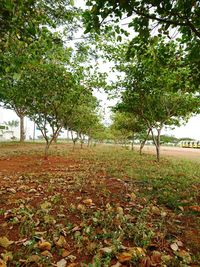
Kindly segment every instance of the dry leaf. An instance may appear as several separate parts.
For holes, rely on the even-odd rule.
[[[13,255],[12,252],[8,251],[4,252],[6,253],[1,253],[2,258],[4,262],[7,262],[12,260],[13,259]]]
[[[86,207],[84,205],[80,204],[78,204],[77,207],[78,210],[82,212],[85,212],[86,211]]]
[[[61,235],[58,240],[59,241],[55,241],[56,246],[63,248],[67,248],[68,246],[67,242],[64,236]]]
[[[139,247],[132,247],[127,249],[129,250],[129,251],[133,256],[138,257],[144,257],[146,255],[144,249],[143,249]]]
[[[161,253],[158,251],[153,251],[153,253],[151,257],[150,256],[151,261],[151,265],[153,266],[157,266],[161,261]]]
[[[190,264],[192,261],[192,257],[191,259],[190,253],[184,250],[180,251],[175,254],[178,255],[181,259],[182,257],[183,262],[187,264]]]
[[[62,259],[58,262],[57,262],[56,266],[59,267],[66,267],[67,263],[68,262],[64,259]]]
[[[178,245],[175,243],[171,244],[170,246],[173,251],[177,251],[178,249]]]
[[[103,247],[105,248],[100,248],[100,252],[101,251],[105,253],[112,253],[113,249],[112,247]]]
[[[35,263],[39,262],[41,258],[39,257],[41,256],[36,255],[32,255],[28,257],[27,262],[32,263],[30,262],[35,262]]]
[[[0,246],[4,248],[8,248],[10,245],[14,243],[14,241],[10,241],[7,237],[3,236],[5,237],[0,237]]]
[[[150,267],[155,265],[151,265],[151,261],[149,257],[147,256],[143,258],[142,257],[141,263],[140,261],[139,267]]]
[[[193,211],[200,212],[200,206],[189,206],[189,209]]]
[[[0,258],[0,267],[7,267],[6,263],[2,260]]]
[[[136,197],[137,198],[136,194],[132,192],[130,195],[131,200],[134,201],[135,201]]]
[[[132,254],[127,252],[122,252],[122,253],[117,255],[117,259],[118,259],[120,263],[125,263],[123,262],[130,261],[132,258]]]
[[[83,200],[83,202],[84,204],[89,206],[92,205],[93,205],[93,203],[92,199],[87,199]]]
[[[47,250],[46,250],[42,252],[41,255],[49,258],[52,258],[54,256]]]
[[[160,209],[158,207],[154,206],[152,206],[151,211],[152,213],[156,215],[160,215]]]
[[[124,215],[124,211],[122,207],[117,207],[116,210],[119,215],[122,216]]]
[[[46,250],[50,251],[51,249],[51,244],[49,242],[45,241],[39,241],[39,242],[38,246],[40,250],[45,251]]]
[[[70,255],[71,252],[66,250],[63,250],[62,255],[63,259],[64,258]]]

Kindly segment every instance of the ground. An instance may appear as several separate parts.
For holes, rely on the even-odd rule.
[[[146,154],[140,156],[137,151],[132,151],[119,147],[99,145],[95,147],[81,149],[77,146],[73,152],[71,144],[60,144],[52,146],[48,160],[43,157],[44,144],[0,144],[0,151],[0,267],[11,266],[56,266],[61,267],[88,266],[92,267],[107,266],[139,266],[143,267],[154,266],[199,266],[200,258],[200,170],[198,161],[192,161],[173,158],[163,157],[159,165],[155,160],[155,156]],[[172,153],[165,149],[162,153]],[[145,151],[151,153],[151,148]]]

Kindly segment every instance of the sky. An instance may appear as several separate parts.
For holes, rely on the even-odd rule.
[[[193,116],[193,117],[189,119],[188,123],[180,127],[176,127],[172,130],[173,129],[163,129],[162,134],[173,135],[179,138],[184,137],[188,137],[196,139],[196,140],[200,140],[200,115],[196,116]],[[117,100],[109,100],[107,94],[102,90],[100,91],[95,92],[95,96],[100,100],[100,103],[102,107],[104,118],[104,123],[107,125],[111,123],[110,116],[111,112],[110,110],[110,106],[112,106],[116,104]],[[17,116],[13,111],[0,108],[0,124],[1,124],[5,121],[15,120],[19,120]],[[34,124],[27,118],[25,119],[25,123],[26,137],[28,138],[32,136],[33,136],[33,132]],[[80,7],[84,7],[84,0],[75,0],[75,4]],[[105,71],[111,72],[110,68],[108,64],[102,64],[101,68]],[[35,136],[40,135],[39,131],[37,131]],[[81,30],[78,34],[79,35],[78,37],[82,35],[82,34]],[[112,74],[113,73],[110,73],[110,77],[114,78]]]

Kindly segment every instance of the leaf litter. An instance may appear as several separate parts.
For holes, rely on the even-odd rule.
[[[30,168],[18,169],[16,164],[21,156],[9,157],[9,162],[13,164],[13,168],[1,173],[0,188],[0,223],[3,234],[0,238],[0,266],[56,266],[60,267],[91,266],[145,266],[198,266],[199,258],[198,254],[200,237],[198,238],[199,203],[197,201],[199,190],[198,182],[193,189],[197,193],[193,198],[195,202],[191,202],[191,197],[174,207],[169,206],[165,201],[171,201],[168,195],[164,192],[160,193],[163,189],[158,187],[158,180],[153,184],[143,179],[139,180],[130,176],[127,166],[131,167],[136,158],[132,159],[125,150],[115,158],[115,152],[111,153],[106,150],[92,150],[93,155],[87,150],[80,155],[79,151],[67,157],[61,156],[51,156],[48,164],[39,159],[27,155],[22,157]],[[121,163],[122,157],[124,161],[124,170]],[[141,166],[139,161],[136,169]],[[173,191],[176,187],[168,188]],[[162,200],[159,196],[167,198]],[[142,159],[147,163],[148,159]]]

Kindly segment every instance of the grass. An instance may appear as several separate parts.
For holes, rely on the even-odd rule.
[[[142,155],[119,147],[98,145],[94,148],[76,149],[72,152],[72,145],[58,144],[52,146],[48,162],[42,159],[43,144],[28,144],[22,145],[14,144],[0,144],[0,156],[4,170],[1,174],[0,185],[2,189],[0,207],[0,222],[6,237],[16,242],[5,249],[0,245],[1,259],[9,266],[20,266],[20,258],[28,266],[32,266],[30,261],[39,266],[50,266],[64,258],[68,264],[72,261],[77,266],[111,266],[119,261],[127,266],[145,266],[143,262],[150,262],[154,266],[196,266],[200,260],[200,240],[198,236],[200,232],[199,202],[200,198],[200,169],[198,163],[174,158],[162,158],[158,165],[153,155]],[[50,242],[51,246],[49,252],[52,256],[48,257],[41,250],[38,242]],[[16,189],[16,194],[7,192],[8,187]],[[9,259],[3,257],[8,251],[13,254]],[[90,199],[91,204],[85,204],[85,199]],[[123,257],[126,253],[128,259],[123,262]],[[23,245],[20,241],[26,239],[27,243]],[[178,248],[174,250],[172,244],[176,244]],[[17,160],[23,156],[23,163]],[[5,167],[9,163],[7,172]],[[38,256],[32,259],[33,254]],[[36,192],[30,192],[34,188]],[[66,250],[70,253],[68,257]]]

